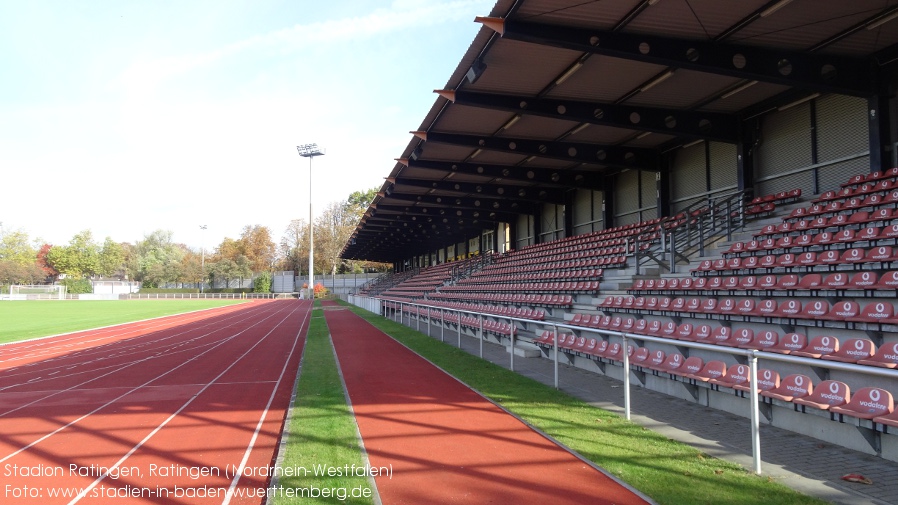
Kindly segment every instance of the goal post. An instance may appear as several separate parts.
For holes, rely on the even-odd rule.
[[[64,300],[66,296],[66,287],[63,285],[10,285],[9,293],[12,300],[46,300],[55,299]]]

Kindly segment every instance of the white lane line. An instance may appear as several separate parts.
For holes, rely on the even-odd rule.
[[[299,329],[290,351],[288,355],[278,379],[275,384],[267,404],[261,415],[259,420],[238,468],[232,480],[225,498],[221,505],[228,505],[233,497],[234,491],[241,477],[259,434],[284,376],[294,353],[303,328],[309,319],[311,312],[310,308]]]
[[[117,397],[89,412],[45,435],[37,439],[0,459],[0,464],[22,452],[29,449],[34,446],[69,427],[114,403],[124,397],[192,362],[207,353],[229,342],[249,329],[248,328],[229,337],[213,347],[199,354],[154,378],[149,380],[143,384],[135,387]],[[25,408],[23,406],[14,410]],[[37,401],[27,404],[30,405]],[[55,395],[49,395],[47,398]]]
[[[281,324],[291,316],[295,310],[289,313],[276,325],[267,333],[236,359],[216,377],[209,382],[199,391],[182,405],[178,410],[173,413],[126,453],[123,457],[104,471],[98,478],[85,488],[73,499],[67,505],[73,505],[79,502],[83,498],[112,472],[116,471],[126,460],[144,445],[157,433],[181,412],[185,409],[201,394],[235,366],[242,359],[259,345],[273,333],[278,327]],[[237,335],[246,331],[244,330]]]

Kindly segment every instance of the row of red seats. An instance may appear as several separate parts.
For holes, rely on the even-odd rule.
[[[520,273],[527,272],[538,272],[548,270],[577,270],[600,267],[602,262],[602,258],[587,258],[562,261],[549,261],[535,264],[517,265],[494,264],[486,267],[475,274],[480,275],[488,273],[491,274]]]
[[[825,380],[815,386],[809,376],[794,373],[781,380],[778,372],[772,369],[759,369],[757,383],[761,398],[794,403],[804,412],[809,408],[832,412],[832,418],[842,421],[844,415],[869,420],[883,426],[883,432],[889,426],[898,428],[898,414],[895,410],[893,394],[886,389],[875,387],[862,388],[852,395],[849,385],[841,381]],[[638,370],[650,370],[657,375],[662,374],[697,385],[707,384],[714,389],[727,388],[741,392],[742,396],[750,391],[750,368],[743,364],[728,365],[724,361],[712,360],[707,362],[696,356],[688,357],[676,352],[667,354],[663,351],[628,345],[626,350],[630,366]],[[609,343],[601,339],[594,339],[559,333],[559,348],[567,352],[587,357],[604,359],[614,362],[622,362],[624,352],[620,343]],[[534,342],[543,347],[553,347],[554,333],[546,331]]]
[[[844,272],[835,272],[824,276],[818,273],[810,273],[800,276],[796,274],[787,274],[779,276],[772,274],[757,276],[716,276],[710,277],[658,279],[638,279],[628,291],[662,294],[684,292],[755,291],[778,292],[789,294],[800,291],[885,290],[898,290],[898,271],[890,271],[880,275],[874,271],[862,271],[851,274]]]
[[[898,324],[894,307],[891,302],[877,301],[870,301],[863,307],[855,300],[843,300],[831,304],[826,300],[815,299],[803,305],[801,301],[789,298],[779,303],[776,299],[766,299],[759,301],[753,298],[736,299],[730,298],[689,298],[610,296],[597,306],[604,310],[640,313],[654,313],[666,315],[680,316],[687,314],[711,316],[715,319],[752,321],[756,318],[771,319],[837,321],[851,323],[886,324]],[[624,299],[617,306],[618,298]]]
[[[713,328],[710,324],[677,323],[673,321],[648,320],[617,316],[592,316],[576,314],[569,324],[582,326],[595,329],[667,338],[679,340],[770,352],[889,368],[898,368],[898,342],[885,344],[877,350],[875,343],[868,339],[846,339],[842,344],[836,336],[817,336],[809,340],[804,333],[792,332],[781,335],[776,330],[764,330],[756,331],[750,328],[721,326]]]
[[[572,303],[572,296],[563,294],[525,294],[521,293],[519,288],[515,294],[493,293],[485,293],[471,292],[470,289],[458,294],[447,292],[443,292],[433,293],[429,296],[434,299],[451,300],[463,300],[505,304],[536,306],[569,307]]]
[[[825,231],[817,234],[787,235],[779,239],[771,237],[765,239],[740,242],[734,242],[724,254],[724,257],[735,256],[743,256],[777,252],[781,253],[806,251],[816,247],[826,250],[831,249],[837,249],[855,242],[868,242],[870,246],[885,245],[894,245],[898,239],[898,224],[883,226],[871,226],[857,230],[850,228],[844,228],[836,232]]]
[[[725,272],[736,272],[760,269],[772,270],[780,268],[786,271],[834,271],[849,266],[855,269],[865,266],[871,269],[885,269],[893,262],[898,260],[898,250],[893,250],[892,246],[878,246],[869,249],[863,248],[853,248],[842,250],[826,250],[818,253],[811,251],[798,254],[793,253],[773,254],[762,256],[754,256],[726,258],[715,260],[703,260],[699,266],[689,271],[694,275],[719,274]]]
[[[828,230],[834,233],[839,231],[843,228],[859,229],[867,227],[888,228],[898,217],[898,209],[888,208],[881,208],[873,211],[859,210],[854,210],[849,214],[840,214],[829,217],[819,216],[812,219],[802,219],[793,223],[785,221],[779,224],[767,224],[753,235],[758,241],[767,238],[777,238],[786,236],[797,237],[801,235],[815,235]],[[879,223],[874,226],[870,223]]]
[[[826,192],[821,197],[827,196],[807,207],[801,207],[794,210],[786,220],[792,220],[822,214],[835,214],[840,212],[844,209],[855,208],[875,207],[894,202],[894,194],[898,187],[898,181],[884,180],[875,184],[865,184],[855,189],[845,189],[838,192]]]
[[[551,254],[545,257],[541,256],[499,261],[485,267],[480,271],[507,270],[513,268],[529,268],[539,270],[544,270],[552,268],[562,269],[566,268],[589,267],[601,266],[608,263],[608,259],[622,255],[624,251],[623,246],[600,251],[569,251],[557,254]],[[566,255],[577,255],[570,257]]]
[[[884,171],[876,171],[865,174],[861,174],[853,176],[846,182],[839,185],[842,187],[848,187],[869,182],[875,182],[883,179],[898,178],[898,166]]]
[[[438,321],[459,325],[466,328],[473,329],[479,329],[481,325],[481,320],[477,317],[466,315],[460,315],[454,312],[442,312],[436,309],[423,309],[419,311],[412,307],[404,307],[402,311],[410,316],[420,317],[425,317],[429,320]],[[505,336],[511,335],[512,331],[518,332],[513,324],[500,321],[495,321],[486,319],[482,321],[483,328],[484,332]]]
[[[592,280],[601,279],[603,275],[603,269],[590,269],[586,270],[546,271],[527,273],[509,273],[502,275],[497,274],[479,275],[459,280],[456,285],[488,284],[495,283],[524,282],[533,282],[553,280],[557,281],[566,280]]]
[[[768,195],[758,196],[752,199],[749,203],[749,205],[756,205],[766,203],[772,203],[779,204],[790,203],[800,199],[802,192],[801,188],[797,188],[790,190]]]
[[[511,306],[472,303],[464,302],[444,302],[428,300],[424,303],[445,308],[487,313],[493,315],[529,319],[536,321],[542,321],[545,317],[545,312],[541,310],[529,308],[519,308]]]
[[[467,284],[442,287],[438,292],[429,294],[435,296],[442,294],[458,292],[475,294],[503,292],[553,294],[554,295],[566,293],[598,293],[600,281],[567,281],[545,282],[494,282],[486,284]]]

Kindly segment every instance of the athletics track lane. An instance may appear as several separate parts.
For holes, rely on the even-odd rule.
[[[365,448],[372,467],[392,466],[392,477],[375,477],[378,491],[384,504],[461,503],[506,503],[519,505],[571,504],[646,504],[643,499],[612,479],[588,465],[403,346],[345,308],[329,307],[325,315]]]
[[[102,503],[117,504],[156,503],[263,503],[263,498],[240,496],[264,490],[269,480],[264,476],[234,478],[234,469],[244,465],[245,473],[257,473],[271,466],[292,390],[308,324],[309,302],[289,300],[243,304],[238,310],[212,314],[205,319],[185,316],[186,325],[173,324],[130,339],[98,339],[83,331],[83,342],[96,342],[95,348],[66,337],[60,340],[81,350],[77,360],[56,351],[45,361],[1,371],[0,378],[0,503]],[[86,491],[82,500],[50,498],[51,488]],[[39,469],[50,476],[29,477],[17,468]],[[21,492],[27,486],[41,495],[31,499]],[[86,475],[71,474],[70,464]],[[112,469],[105,477],[96,467]],[[195,476],[198,470],[219,475]],[[123,475],[124,470],[134,468],[133,475]],[[127,332],[129,325],[121,325],[121,332]],[[195,498],[197,491],[208,496]]]

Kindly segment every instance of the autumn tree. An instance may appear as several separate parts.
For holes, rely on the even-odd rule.
[[[74,279],[78,279],[90,277],[98,272],[100,265],[99,261],[101,248],[94,242],[91,230],[84,230],[74,235],[67,246],[53,246],[47,253],[48,263],[58,272]]]
[[[177,281],[180,276],[180,263],[184,256],[184,249],[172,241],[172,231],[162,230],[157,230],[146,236],[136,244],[137,262],[137,273],[135,277],[145,287],[158,287],[164,284]]]
[[[280,269],[287,271],[294,271],[298,277],[302,275],[303,266],[308,264],[308,223],[301,219],[295,219],[290,222],[282,237],[279,245]]]
[[[270,231],[267,227],[259,225],[248,226],[244,226],[241,237],[238,241],[240,248],[240,253],[245,256],[249,263],[249,268],[254,272],[270,271],[274,265],[276,257],[276,246],[272,240]]]

